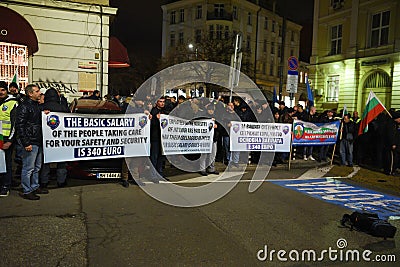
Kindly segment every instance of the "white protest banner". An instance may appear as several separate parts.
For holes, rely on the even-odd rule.
[[[230,131],[230,143],[231,151],[259,151],[282,152],[290,152],[291,140],[291,124],[271,123],[264,123],[242,122],[232,121]]]
[[[121,114],[105,115],[73,114],[52,112],[46,115],[42,112],[42,119],[44,163],[55,162],[85,160],[128,157],[143,156],[149,156],[150,146],[150,125],[148,117],[144,114],[131,114],[127,115]]]
[[[187,120],[176,117],[161,114],[160,120],[163,155],[189,154],[200,153],[211,153],[214,130],[214,123],[212,119],[198,120]]]
[[[0,173],[5,173],[6,171],[5,152],[2,150],[3,145],[3,141],[2,128],[2,121],[0,121]]]

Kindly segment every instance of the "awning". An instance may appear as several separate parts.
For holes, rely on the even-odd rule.
[[[109,60],[108,64],[109,68],[122,68],[129,67],[130,63],[128,55],[127,50],[118,39],[118,38],[112,36],[112,37],[109,38]]]
[[[38,42],[37,37],[34,30],[27,20],[23,16],[16,12],[11,9],[1,6],[0,7],[0,42],[4,42],[23,45],[27,45],[29,55],[35,54],[38,50]]]

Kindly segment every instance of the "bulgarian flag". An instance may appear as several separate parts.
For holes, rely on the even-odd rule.
[[[358,135],[360,135],[365,132],[366,132],[367,125],[378,116],[381,112],[385,110],[387,111],[385,107],[373,92],[371,89],[366,104],[366,106],[362,115],[359,130]]]
[[[11,82],[14,82],[18,84],[19,83],[18,74],[18,66],[17,68]]]

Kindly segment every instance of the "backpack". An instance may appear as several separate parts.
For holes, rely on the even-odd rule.
[[[397,230],[397,228],[389,223],[388,221],[380,219],[378,215],[373,213],[357,212],[357,211],[350,214],[344,214],[341,221],[341,225],[344,226],[349,223],[351,231],[354,228],[359,231],[365,232],[371,235],[376,237],[393,238]]]

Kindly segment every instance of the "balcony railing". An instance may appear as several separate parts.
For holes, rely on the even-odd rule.
[[[213,12],[207,12],[207,20],[226,20],[231,21],[233,20],[233,16],[232,13],[229,13],[225,11],[223,12],[217,12],[219,13]]]

